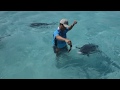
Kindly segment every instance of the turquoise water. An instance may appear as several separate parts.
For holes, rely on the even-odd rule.
[[[120,80],[120,12],[118,11],[0,11],[0,78],[3,79],[110,79],[119,78]],[[62,18],[66,18],[69,20],[69,24],[72,24],[75,19],[78,23],[75,25],[71,31],[67,33],[67,37],[72,41],[73,46],[71,51],[65,55],[60,58],[60,61],[56,61],[56,59],[52,46],[52,37],[54,30],[56,30],[59,24],[59,22]],[[99,49],[103,52],[102,54],[96,53],[92,54],[88,57],[84,55],[78,55],[77,53],[78,49],[74,48],[77,46],[81,46],[88,43],[93,43],[99,45]],[[31,27],[30,26],[31,23],[56,23],[54,24],[45,26]]]

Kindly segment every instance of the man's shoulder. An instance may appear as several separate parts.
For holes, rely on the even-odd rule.
[[[56,29],[53,34],[55,36],[59,35],[59,31],[60,30]]]
[[[54,32],[54,33],[58,33],[59,31],[57,28]]]

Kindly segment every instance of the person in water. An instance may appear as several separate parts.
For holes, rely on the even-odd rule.
[[[68,49],[67,44],[71,46],[72,48],[72,41],[68,39],[67,40],[67,36],[66,33],[72,29],[75,24],[77,24],[77,21],[74,21],[72,25],[69,26],[68,24],[68,20],[66,19],[61,19],[58,27],[54,32],[53,35],[53,46],[54,54],[55,52],[57,57],[60,53],[68,51]]]

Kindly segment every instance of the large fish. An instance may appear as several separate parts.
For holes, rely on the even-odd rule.
[[[90,56],[88,55],[96,52],[100,52],[99,48],[98,50],[98,45],[97,45],[90,43],[91,44],[86,44],[79,48],[80,47],[75,47],[79,49],[79,52],[78,53],[82,55],[85,55]]]
[[[58,23],[53,23],[55,22],[51,23],[32,23],[31,22],[30,27],[45,27],[50,25],[54,25]]]

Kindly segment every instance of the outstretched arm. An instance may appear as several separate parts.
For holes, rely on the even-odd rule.
[[[76,23],[77,25],[77,21],[73,21],[75,22],[67,29],[70,30],[71,30]]]

